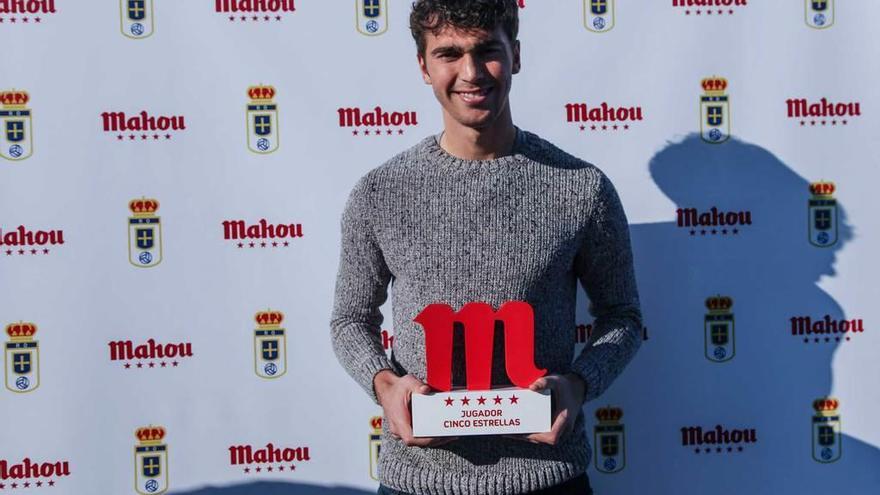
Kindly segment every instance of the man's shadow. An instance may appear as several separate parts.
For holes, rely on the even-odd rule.
[[[252,482],[229,486],[217,487],[208,487],[187,491],[169,491],[173,495],[372,495],[376,490],[368,491],[349,487],[317,485],[308,483],[273,481],[262,481],[260,482]]]
[[[847,419],[853,414],[844,401],[837,408],[842,427],[840,459],[825,464],[814,460],[813,401],[832,395],[832,361],[836,348],[859,344],[860,332],[793,335],[791,318],[809,316],[813,321],[855,319],[860,315],[845,315],[837,302],[817,285],[822,276],[833,277],[836,252],[855,237],[838,198],[836,240],[810,228],[808,206],[811,198],[810,183],[834,177],[801,177],[768,150],[736,140],[719,145],[705,144],[697,134],[668,145],[653,157],[649,166],[652,179],[675,206],[668,211],[672,221],[631,225],[632,242],[645,326],[649,327],[648,338],[621,378],[600,400],[586,407],[593,425],[595,409],[610,404],[624,408],[628,473],[605,475],[590,467],[598,493],[635,493],[649,485],[654,493],[880,493],[880,450],[846,434]],[[700,426],[707,432],[719,424],[726,429],[756,429],[757,443],[731,445],[683,445],[683,427]],[[695,208],[699,214],[714,209],[726,212],[750,212],[751,225],[678,226],[678,209]],[[707,299],[718,295],[732,298],[733,324],[723,351],[716,350],[725,338],[706,331]],[[827,248],[810,244],[811,234],[816,241],[826,240]]]

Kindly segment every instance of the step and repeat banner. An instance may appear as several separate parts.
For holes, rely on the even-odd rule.
[[[341,211],[356,180],[394,154],[442,130],[440,107],[419,75],[406,0],[0,0],[0,322],[3,328],[3,385],[0,389],[0,493],[70,494],[365,493],[375,490],[381,411],[340,368],[330,346],[329,323],[339,252]],[[602,397],[585,405],[592,456],[588,472],[597,493],[880,493],[880,331],[877,196],[879,2],[872,0],[521,0],[522,71],[514,77],[510,103],[516,124],[599,166],[617,186],[629,218],[644,316],[643,345],[627,370]],[[582,349],[593,331],[586,298],[580,293],[577,321],[567,330]],[[394,346],[388,301],[381,337],[389,353]]]

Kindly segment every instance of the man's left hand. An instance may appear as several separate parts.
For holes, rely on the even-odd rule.
[[[564,436],[570,433],[574,428],[576,419],[582,407],[587,385],[581,377],[573,373],[562,375],[549,375],[536,379],[529,388],[533,391],[550,390],[556,401],[555,415],[550,432],[528,434],[525,439],[533,442],[554,445],[558,444]]]

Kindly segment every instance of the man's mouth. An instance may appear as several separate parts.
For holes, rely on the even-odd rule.
[[[467,103],[479,103],[485,100],[488,94],[492,91],[492,87],[485,88],[481,88],[476,90],[468,91],[456,91],[455,93],[459,95],[462,100]]]

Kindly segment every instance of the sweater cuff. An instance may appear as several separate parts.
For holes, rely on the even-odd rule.
[[[384,354],[380,357],[372,357],[361,363],[359,367],[360,371],[360,375],[358,381],[375,404],[380,405],[377,395],[374,388],[374,379],[376,374],[383,370],[387,369],[393,371],[393,366]]]
[[[599,351],[595,350],[587,355],[582,359],[580,359],[573,363],[572,372],[580,376],[586,382],[586,389],[584,397],[584,403],[592,400],[600,396],[606,388],[603,382],[603,371],[602,366],[598,363],[602,360],[598,355]]]

